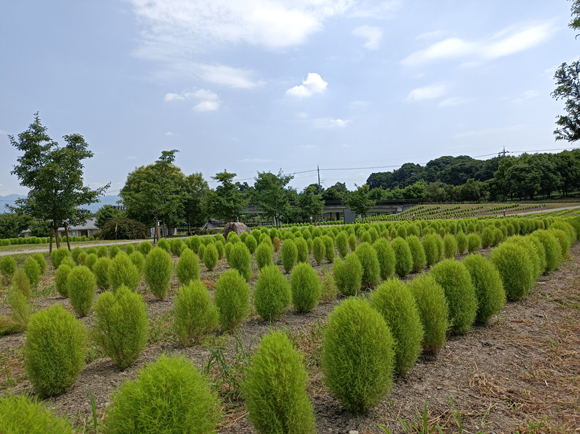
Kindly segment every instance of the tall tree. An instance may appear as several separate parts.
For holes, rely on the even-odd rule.
[[[375,201],[369,198],[369,186],[366,184],[361,186],[356,186],[356,190],[350,193],[347,198],[346,202],[349,208],[357,214],[360,214],[364,220],[369,210],[375,205]]]
[[[276,225],[280,225],[280,217],[288,212],[289,205],[288,191],[286,187],[293,178],[293,175],[284,175],[281,169],[277,175],[270,172],[258,172],[258,176],[255,178],[254,189],[254,194],[257,204],[262,210],[265,216],[273,219]]]
[[[113,219],[124,218],[125,216],[125,212],[110,204],[104,204],[95,214],[95,226],[100,229],[109,221]]]
[[[306,187],[303,192],[298,195],[298,208],[299,208],[301,217],[305,220],[307,220],[311,217],[316,218],[314,217],[321,214],[324,208],[325,203],[321,195],[315,193],[311,187]]]
[[[233,180],[237,174],[227,172],[225,169],[224,172],[219,173],[211,178],[221,183],[215,190],[209,192],[208,197],[208,208],[212,216],[230,222],[238,220],[248,203],[249,202],[239,190],[239,183],[234,183]]]
[[[11,213],[2,213],[0,216],[0,239],[13,238],[17,238],[22,231],[29,228],[29,227],[33,222],[33,218],[28,215],[23,214]]]
[[[37,112],[34,121],[27,130],[19,134],[17,139],[13,136],[8,136],[12,146],[23,152],[17,159],[18,163],[11,173],[18,177],[21,185],[30,189],[27,197],[19,199],[11,209],[19,213],[27,214],[41,221],[50,220],[52,230],[55,234],[57,248],[60,247],[59,227],[65,227],[68,242],[68,225],[84,224],[92,214],[89,210],[80,207],[97,202],[99,197],[103,195],[110,184],[95,190],[83,185],[83,160],[92,157],[93,153],[88,149],[88,145],[80,134],[64,135],[66,145],[62,147],[48,136],[46,127],[42,125]],[[50,250],[52,250],[52,233],[51,235]]]
[[[184,207],[184,218],[188,226],[188,233],[190,233],[191,227],[198,227],[203,225],[207,219],[207,208],[206,203],[209,190],[208,184],[203,177],[202,173],[194,173],[184,178],[184,192],[185,196]]]

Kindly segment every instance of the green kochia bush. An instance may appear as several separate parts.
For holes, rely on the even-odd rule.
[[[82,317],[86,316],[91,310],[96,292],[96,282],[94,274],[85,266],[79,266],[71,270],[67,278],[67,284],[68,296],[74,311],[78,315]]]
[[[206,246],[203,256],[203,263],[210,272],[214,269],[218,262],[219,254],[217,249],[214,243],[213,243]]]
[[[67,311],[60,305],[55,305],[45,310],[42,310],[32,315],[27,329],[24,350],[24,364],[28,378],[31,382],[34,389],[42,398],[58,395],[67,391],[74,383],[78,375],[84,366],[87,346],[87,333],[84,324]]]
[[[181,285],[185,285],[189,284],[193,280],[200,280],[200,268],[198,259],[194,252],[190,249],[183,250],[177,265],[176,268],[176,273],[178,280]]]
[[[144,278],[146,283],[156,297],[162,300],[164,299],[169,289],[173,270],[173,263],[169,254],[164,249],[157,247],[148,254],[145,261],[144,274]]]
[[[75,262],[76,265],[79,265],[79,259],[80,255],[84,252],[82,248],[78,247],[76,247],[72,249],[71,254],[72,257]]]
[[[292,303],[297,312],[308,312],[318,305],[321,297],[322,285],[319,277],[313,267],[308,264],[301,263],[296,266],[293,271],[290,280],[292,296]]]
[[[68,293],[67,280],[68,276],[72,269],[67,265],[63,265],[57,269],[55,276],[55,286],[57,291],[60,295],[64,297],[68,297]]]
[[[30,257],[25,260],[22,268],[26,275],[31,285],[35,287],[39,284],[41,277],[41,269],[37,261],[34,258]]]
[[[486,227],[483,231],[481,237],[481,245],[483,249],[488,248],[494,245],[495,239],[493,231],[494,230],[490,227]]]
[[[449,259],[454,257],[458,249],[456,237],[454,235],[450,234],[446,234],[443,240],[444,246],[444,256]]]
[[[95,323],[91,331],[92,338],[103,352],[112,359],[115,364],[122,370],[132,365],[139,357],[147,345],[148,335],[148,323],[147,306],[142,300],[142,296],[122,286],[115,293],[109,292],[103,292],[95,305],[94,312]]]
[[[251,236],[249,237],[247,237],[245,241],[246,246],[250,252],[252,255],[257,247],[257,241],[255,237]]]
[[[312,250],[313,252],[313,257],[319,266],[321,264],[325,256],[326,252],[326,247],[322,239],[323,238],[318,237],[313,240]]]
[[[413,269],[414,261],[413,255],[408,243],[404,238],[398,237],[391,242],[391,246],[395,254],[396,261],[395,262],[395,273],[401,277],[405,277]],[[418,267],[424,256],[424,250],[422,257],[418,249],[417,253]],[[417,248],[416,243],[413,247]]]
[[[357,244],[357,240],[355,235],[354,234],[350,234],[348,238],[348,244],[351,252],[353,252],[356,250]]]
[[[255,253],[255,257],[257,264],[259,270],[265,267],[273,264],[273,249],[271,245],[267,243],[261,243],[256,249]]]
[[[113,291],[115,291],[122,286],[125,286],[132,291],[135,291],[141,282],[141,274],[137,268],[125,252],[119,252],[111,261],[109,268],[109,278]]]
[[[322,356],[322,370],[325,376],[325,383],[346,409],[356,413],[366,413],[373,406],[382,400],[392,387],[393,382],[392,375],[394,364],[394,341],[388,326],[382,316],[370,306],[368,302],[362,299],[350,298],[341,303],[328,317],[328,324],[324,334],[324,340]]]
[[[412,265],[411,272],[417,272],[423,269],[426,264],[426,258],[424,249],[418,237],[411,235],[407,237],[406,241],[409,247],[412,257]]]
[[[395,340],[395,371],[404,376],[414,365],[421,351],[422,340],[424,334],[420,316],[415,300],[409,288],[402,281],[393,278],[380,285],[371,297],[371,306],[379,312],[385,320]]]
[[[426,265],[431,266],[439,260],[439,256],[437,242],[438,235],[430,234],[424,236],[422,240],[422,244],[425,254],[426,261]]]
[[[250,420],[259,433],[268,434],[286,433],[307,434],[316,432],[313,407],[308,398],[306,390],[306,382],[308,378],[304,364],[302,355],[294,349],[291,342],[283,332],[277,331],[263,337],[247,374],[247,380],[245,384],[246,396],[246,406],[248,410]]]
[[[457,251],[459,255],[463,255],[465,252],[467,248],[468,240],[467,242],[467,237],[462,230],[457,233],[456,239],[457,243]]]
[[[448,304],[449,310],[449,314],[450,330],[456,334],[464,334],[469,331],[476,317],[477,309],[477,300],[475,292],[468,269],[461,262],[450,259],[446,259],[433,267],[431,273],[436,282],[443,287]]]
[[[164,250],[168,253],[170,252],[171,248],[170,242],[164,238],[162,238],[158,241],[157,246],[157,248],[160,248]]]
[[[44,256],[42,253],[38,252],[39,253],[35,253],[32,257],[38,263],[40,267],[40,271],[41,275],[45,273],[47,268],[47,264]]]
[[[375,285],[379,282],[380,274],[380,266],[376,250],[368,243],[361,243],[354,252],[357,256],[363,268],[363,274],[361,283],[362,287],[371,287]]]
[[[324,257],[329,263],[333,263],[336,254],[335,251],[334,239],[327,235],[321,237],[325,247],[325,253]]]
[[[125,251],[125,253],[129,256],[136,251],[133,245],[127,245]]]
[[[238,242],[233,245],[230,252],[229,263],[232,268],[235,269],[244,277],[246,281],[250,281],[253,276],[251,265],[251,255],[245,244],[242,242]]]
[[[109,247],[109,256],[112,260],[113,259],[121,252],[121,250],[117,245],[113,245]]]
[[[98,257],[96,254],[89,254],[86,259],[84,265],[86,266],[92,271],[95,264],[99,258]]]
[[[373,244],[373,248],[376,250],[379,263],[380,267],[380,277],[385,280],[392,276],[395,270],[396,259],[395,254],[389,242],[384,238],[380,238]]]
[[[542,244],[544,248],[545,252],[546,260],[545,272],[548,273],[553,271],[559,267],[561,260],[561,250],[560,245],[557,239],[551,231],[536,231],[531,235],[538,239]]]
[[[0,399],[0,413],[2,416],[0,419],[0,432],[6,434],[72,434],[72,429],[67,420],[57,417],[41,403],[34,398],[29,398],[25,396],[8,395]]]
[[[309,256],[309,252],[307,242],[306,240],[300,237],[299,237],[294,240],[293,240],[296,246],[297,250],[297,261],[300,262],[304,263],[308,262]]]
[[[474,233],[470,233],[467,237],[467,248],[469,253],[472,253],[480,249],[481,245],[481,238],[478,234]]]
[[[339,290],[344,296],[355,296],[360,291],[363,273],[363,268],[356,254],[351,253],[345,257],[344,261],[339,258],[335,261],[333,268],[333,273],[334,279]]]
[[[135,379],[123,383],[113,397],[107,412],[105,432],[109,434],[140,433],[145,434],[168,433],[208,434],[216,432],[221,415],[221,407],[216,393],[211,391],[204,378],[196,369],[193,363],[182,357],[167,357],[164,353],[159,359],[141,369]]]
[[[295,243],[292,239],[286,239],[282,244],[281,250],[281,254],[282,264],[286,273],[289,273],[295,265],[298,258],[298,250]]]
[[[180,256],[182,250],[185,246],[182,240],[178,238],[175,238],[170,240],[170,249],[171,253],[177,256]]]
[[[150,242],[146,241],[141,241],[143,242],[139,243],[137,248],[138,250],[143,256],[147,256],[148,254],[152,249],[152,245]]]
[[[12,256],[8,255],[6,256],[0,260],[0,273],[4,276],[10,279],[14,276],[15,273],[17,268],[17,264],[15,260]]]
[[[128,256],[137,269],[140,275],[142,274],[144,266],[145,260],[145,259],[142,253],[138,251],[135,251]]]
[[[408,285],[415,299],[424,332],[422,344],[423,350],[426,354],[436,355],[444,345],[448,326],[448,307],[443,288],[430,276],[423,273],[411,281]]]
[[[105,246],[100,246],[97,252],[97,256],[100,258],[105,257],[109,257],[109,252],[107,247]]]
[[[257,282],[254,289],[254,296],[253,301],[256,311],[261,318],[267,321],[273,320],[284,314],[290,305],[292,298],[292,294],[290,285],[277,266],[271,265],[261,269],[259,273]]]
[[[467,256],[462,263],[468,268],[475,291],[478,303],[476,322],[483,324],[487,324],[493,315],[499,313],[505,304],[506,297],[501,278],[499,272],[489,260],[478,254]]]
[[[235,269],[230,269],[223,273],[217,280],[215,290],[215,303],[218,310],[220,327],[225,330],[231,330],[236,328],[248,316],[249,312],[250,303],[249,299],[250,295],[250,289],[244,277]],[[244,243],[237,243],[233,246],[240,245],[246,248]]]
[[[51,255],[51,260],[52,264],[55,269],[58,269],[62,261],[66,258],[70,258],[70,253],[68,249],[64,247],[62,247],[52,251]]]
[[[106,290],[110,288],[109,269],[111,261],[108,257],[100,257],[94,265],[92,270],[95,275],[97,287],[103,290]]]
[[[339,255],[343,258],[345,258],[348,253],[348,236],[346,232],[342,231],[337,235],[337,236],[335,240],[337,250],[338,250]]]
[[[526,296],[534,281],[533,268],[533,260],[524,246],[514,243],[503,243],[492,251],[490,258],[492,262],[500,273],[506,295],[508,300],[518,300]]]
[[[29,301],[32,295],[30,281],[27,276],[23,268],[21,268],[16,271],[12,280],[12,288],[19,290]]]
[[[560,245],[561,249],[561,256],[562,260],[569,258],[569,251],[571,246],[569,236],[566,232],[560,229],[552,229],[548,230],[555,236]]]
[[[216,328],[218,324],[218,312],[205,285],[198,280],[192,280],[187,284],[180,287],[175,297],[173,329],[180,342],[183,347],[189,347],[203,336]]]

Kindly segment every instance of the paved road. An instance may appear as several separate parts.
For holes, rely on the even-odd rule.
[[[87,244],[71,243],[71,249],[78,246],[83,248],[94,247],[106,246],[115,244],[120,245],[138,243],[145,240],[117,240],[119,241],[114,241],[99,243]],[[50,248],[46,247],[35,248],[29,248],[28,249],[26,245],[22,245],[23,250],[16,250],[6,251],[0,252],[0,256],[12,255],[19,254],[27,254],[41,252],[48,252]],[[60,245],[66,247],[66,241]],[[53,249],[55,246],[53,243]]]
[[[571,206],[559,208],[545,209],[537,211],[524,212],[517,215],[538,214],[547,214],[549,213],[561,211],[575,209],[579,209],[580,205],[576,206]],[[512,215],[513,214],[509,214],[508,217]]]

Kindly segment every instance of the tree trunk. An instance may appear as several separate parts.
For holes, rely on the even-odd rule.
[[[64,223],[65,233],[67,244],[68,250],[71,251],[70,241],[69,238],[68,227],[68,223],[66,222]]]
[[[49,256],[52,252],[52,247],[53,239],[54,229],[51,225],[50,232],[50,237],[49,252]]]
[[[54,223],[55,239],[56,247],[57,249],[60,248],[60,237],[59,235],[58,226],[56,222]]]

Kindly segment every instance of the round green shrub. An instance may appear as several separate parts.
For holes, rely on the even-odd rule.
[[[397,237],[399,237],[405,239],[406,239],[407,233],[406,228],[404,225],[400,225],[397,229]]]
[[[113,291],[115,291],[122,286],[125,286],[132,291],[135,291],[141,282],[141,274],[135,265],[127,255],[125,252],[120,252],[114,256],[109,265],[109,279]]]
[[[246,238],[245,242],[246,246],[251,254],[253,254],[256,249],[258,244],[256,239],[254,236],[250,236]]]
[[[230,254],[229,260],[229,264],[232,268],[236,270],[248,281],[252,280],[253,275],[252,271],[251,262],[252,257],[244,242],[240,242],[234,244],[231,249]]]
[[[297,261],[303,263],[307,263],[309,259],[309,253],[307,241],[303,238],[299,237],[292,241],[295,243],[297,250]]]
[[[129,245],[126,246],[125,252],[129,257],[133,252],[134,254],[135,250],[134,246],[129,244]]]
[[[105,434],[140,433],[144,434],[163,433],[207,434],[216,432],[221,416],[221,406],[216,393],[211,390],[205,379],[197,370],[192,362],[178,356],[170,357],[163,354],[158,360],[143,367],[135,379],[124,382],[113,396],[107,412]]]
[[[478,234],[474,233],[470,233],[467,237],[467,248],[469,253],[472,253],[480,249],[481,245],[481,238]]]
[[[363,274],[361,283],[362,287],[366,288],[374,286],[379,282],[380,274],[380,266],[376,250],[368,243],[361,243],[354,252],[357,256],[363,268]]]
[[[390,330],[395,342],[395,371],[404,376],[414,365],[420,353],[424,331],[418,309],[414,298],[409,288],[399,279],[392,278],[380,285],[372,295],[370,300],[371,306],[381,314]]]
[[[205,244],[201,244],[198,249],[198,254],[199,260],[203,262],[204,254],[205,254],[206,246]],[[227,255],[227,248],[226,250],[226,257]],[[228,262],[229,264],[229,260],[228,258]]]
[[[38,264],[40,268],[40,274],[42,275],[46,272],[47,266],[47,264],[44,256],[42,253],[38,252],[39,253],[35,253],[32,257]]]
[[[142,242],[138,244],[137,249],[142,255],[146,257],[153,247],[150,241],[142,241]]]
[[[144,267],[145,259],[142,253],[138,251],[135,251],[128,256],[137,269],[140,275],[142,272]]]
[[[72,269],[67,265],[63,265],[57,269],[55,276],[55,286],[58,293],[63,297],[68,297],[68,289],[67,282],[68,276]]]
[[[287,310],[290,305],[292,298],[292,294],[290,285],[277,266],[271,265],[261,269],[258,275],[258,279],[255,286],[254,291],[253,303],[257,313],[264,321],[271,321],[283,315]]]
[[[384,319],[378,312],[371,308],[367,301],[355,298],[347,298],[328,316],[328,324],[325,331],[322,355],[322,370],[325,376],[325,383],[346,409],[355,413],[367,413],[370,408],[382,400],[391,389],[393,382],[392,376],[394,365],[394,340]]]
[[[507,299],[513,301],[518,300],[526,296],[534,281],[534,267],[533,260],[529,252],[524,246],[517,243],[503,243],[492,251],[490,258],[495,267],[499,271]]]
[[[355,235],[354,234],[350,234],[348,238],[348,243],[350,251],[353,252],[356,250],[357,244],[357,239]]]
[[[172,253],[176,256],[180,256],[182,250],[185,246],[182,240],[178,238],[174,238],[169,241],[171,254]]]
[[[185,285],[189,284],[193,280],[200,280],[200,267],[199,262],[197,257],[191,249],[187,248],[182,251],[180,258],[176,267],[176,273],[178,280],[181,285]]]
[[[51,256],[50,254],[52,264],[55,269],[58,269],[62,261],[66,258],[70,258],[70,253],[68,249],[64,247],[62,247],[52,251]]]
[[[455,334],[465,334],[470,330],[472,325],[475,320],[477,312],[477,299],[474,287],[472,283],[470,273],[463,263],[450,259],[446,259],[432,267],[431,274],[435,280],[444,290],[449,309],[449,316],[450,330]]]
[[[107,247],[105,246],[100,246],[97,252],[97,256],[100,258],[105,257],[109,258],[109,252]]]
[[[348,236],[346,232],[345,231],[341,231],[337,236],[335,240],[336,246],[337,249],[339,254],[342,258],[346,257],[349,251],[348,242]]]
[[[157,242],[157,246],[155,246],[164,250],[168,253],[171,251],[171,246],[169,242],[169,241],[164,238],[162,238]]]
[[[478,307],[477,310],[476,322],[480,324],[487,324],[492,317],[501,311],[505,304],[506,300],[506,296],[501,277],[498,271],[490,261],[479,254],[468,255],[463,261],[469,272],[476,294]]]
[[[326,247],[321,237],[318,237],[313,240],[312,251],[313,249],[313,257],[319,266],[321,264],[325,256],[326,252]]]
[[[415,272],[421,271],[426,264],[426,258],[424,249],[419,238],[414,235],[410,235],[406,237],[406,241],[410,250],[412,259],[412,266],[410,271]],[[402,253],[401,249],[399,253]],[[404,271],[403,269],[398,271]]]
[[[313,407],[309,400],[306,390],[306,383],[308,379],[302,355],[294,349],[291,342],[283,332],[277,331],[264,336],[248,370],[245,386],[246,406],[248,410],[250,420],[259,433],[267,434],[284,433],[295,433],[314,434],[316,430]]]
[[[293,269],[290,280],[292,296],[292,303],[297,312],[309,312],[317,306],[321,297],[322,287],[320,279],[313,267],[308,264],[300,263]]]
[[[529,237],[525,236],[515,236],[507,240],[505,244],[517,244],[523,246],[526,250],[531,261],[532,280],[534,281],[544,272],[545,267],[542,270],[542,260],[540,257],[540,252],[536,249],[537,245],[529,240]],[[545,251],[543,251],[544,257],[544,265],[545,263]],[[538,245],[542,245],[539,242]],[[543,244],[541,247],[543,248]]]
[[[566,232],[560,229],[553,229],[553,224],[549,230],[556,238],[560,245],[561,249],[561,256],[562,260],[569,258],[569,251],[571,247],[569,236]]]
[[[226,238],[228,243],[229,242],[235,244],[240,241],[240,237],[233,231],[228,233]]]
[[[329,303],[336,299],[338,293],[338,289],[333,275],[330,270],[325,269],[321,278],[322,289],[321,294],[321,301],[325,303]]]
[[[89,247],[86,251],[87,255],[93,254],[97,255],[98,253],[98,251],[96,247],[92,246],[93,247]]]
[[[4,276],[10,279],[13,277],[17,269],[17,264],[15,260],[12,256],[8,255],[3,257],[0,261],[0,273]]]
[[[446,334],[448,327],[448,306],[443,288],[429,275],[422,273],[407,284],[415,300],[418,311],[424,331],[422,342],[423,351],[427,354],[436,355],[443,346],[445,342]]]
[[[407,241],[404,238],[398,237],[391,242],[391,246],[394,252],[396,260],[395,261],[395,273],[401,277],[405,277],[414,267],[414,262],[413,253]],[[421,250],[416,251],[418,264],[419,267],[421,260],[425,258],[425,254],[423,249],[423,254],[421,257]],[[415,243],[413,247],[417,247]]]
[[[87,257],[84,264],[86,266],[92,271],[94,266],[99,258],[98,257],[96,254],[92,253],[92,254],[87,255]]]
[[[444,257],[448,259],[454,258],[455,255],[458,249],[457,241],[455,236],[451,234],[446,234],[443,240],[444,248]]]
[[[165,297],[169,289],[174,266],[169,253],[162,248],[156,247],[147,256],[145,260],[144,273],[144,280],[156,298],[163,300]]]
[[[71,252],[71,256],[74,261],[76,265],[79,265],[79,256],[84,252],[82,248],[78,247],[74,247]]]
[[[49,308],[33,314],[28,325],[23,353],[26,373],[35,391],[41,398],[45,398],[58,395],[70,389],[84,366],[87,347],[87,332],[84,324],[67,311],[60,305],[54,305]]]
[[[257,264],[259,270],[265,267],[273,264],[273,251],[272,246],[267,243],[260,243],[256,249],[255,253],[255,257]]]
[[[467,236],[465,235],[463,231],[459,231],[456,236],[457,246],[457,251],[459,255],[463,255],[467,249],[467,244],[468,244],[467,240]]]
[[[71,268],[75,268],[76,266],[74,262],[71,257],[65,257],[60,264],[60,266],[65,265],[67,265]]]
[[[439,255],[438,251],[437,240],[438,236],[433,234],[429,234],[424,236],[421,242],[423,247],[424,252],[426,261],[426,265],[431,266],[436,263],[439,259]]]
[[[559,267],[561,260],[561,250],[560,245],[557,239],[551,231],[541,230],[540,231],[536,231],[531,235],[537,238],[542,244],[544,248],[546,260],[545,272],[548,273],[553,271]]]
[[[556,220],[550,227],[551,230],[560,230],[564,231],[567,235],[569,239],[569,243],[570,245],[574,244],[577,240],[577,235],[575,230],[574,227],[567,222],[562,220]]]
[[[333,263],[336,255],[334,242],[333,238],[325,234],[322,238],[323,244],[324,242],[325,252],[324,257],[329,263]]]
[[[286,239],[282,244],[281,250],[281,254],[282,264],[286,273],[289,273],[293,268],[297,261],[298,257],[298,250],[294,241],[290,239]]]
[[[239,326],[249,313],[250,303],[250,289],[244,277],[235,269],[230,269],[225,272],[218,278],[215,288],[215,302],[218,312],[219,323],[223,330],[232,330]],[[243,243],[237,243],[233,246],[242,245],[244,249],[248,250]]]
[[[381,279],[385,280],[392,276],[395,271],[395,267],[396,261],[395,253],[392,248],[389,242],[384,238],[382,237],[373,244],[373,248],[376,250],[379,263],[380,267],[380,275]]]
[[[116,245],[113,245],[109,247],[109,256],[112,260],[113,259],[120,253],[121,253],[121,249]]]
[[[67,279],[67,286],[68,296],[73,309],[76,314],[82,317],[86,316],[91,310],[96,292],[96,282],[94,274],[85,266],[79,266],[72,269],[68,275]]]
[[[491,247],[494,243],[495,238],[494,235],[493,230],[492,228],[488,226],[483,231],[481,237],[481,247],[485,249]]]
[[[527,236],[523,239],[524,243],[530,251],[531,254],[537,256],[538,260],[538,274],[535,276],[535,280],[540,277],[540,275],[545,273],[547,268],[547,256],[546,251],[543,244],[540,240],[535,237]]]
[[[360,242],[363,243],[365,242],[371,244],[373,242],[371,234],[367,231],[363,231],[361,236],[360,238]]]
[[[72,434],[73,432],[71,427],[67,420],[57,417],[41,403],[34,398],[29,398],[25,396],[8,395],[0,399],[0,413],[2,416],[0,419],[0,432],[6,434]]]
[[[207,269],[207,270],[212,271],[217,265],[219,258],[219,253],[214,243],[207,245],[203,254],[203,262]]]
[[[92,270],[95,275],[97,287],[103,290],[109,289],[111,285],[109,277],[109,269],[111,261],[108,257],[100,257],[95,263]]]
[[[132,365],[139,357],[147,345],[148,339],[148,323],[147,306],[143,301],[141,295],[133,292],[125,286],[121,286],[115,293],[106,291],[101,294],[94,307],[94,324],[91,330],[91,337],[100,349],[122,370]]]
[[[345,296],[353,296],[357,295],[361,288],[361,285],[363,273],[363,268],[357,255],[351,253],[345,257],[344,261],[339,258],[335,261],[333,268],[333,276],[339,291]]]
[[[494,247],[496,246],[504,240],[504,234],[502,230],[498,228],[495,228],[493,232],[494,236],[494,240],[492,246]]]
[[[205,285],[198,280],[191,280],[187,283],[179,288],[175,297],[173,329],[180,343],[184,347],[188,347],[197,342],[206,334],[210,332],[216,328],[218,324],[218,312]]]
[[[29,281],[32,286],[37,287],[41,279],[41,270],[40,266],[36,260],[32,257],[28,257],[23,264],[22,268],[26,275]]]

